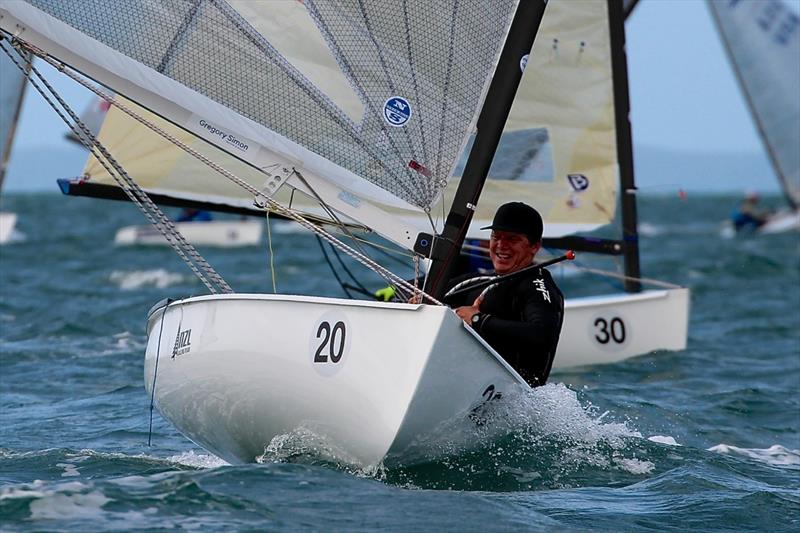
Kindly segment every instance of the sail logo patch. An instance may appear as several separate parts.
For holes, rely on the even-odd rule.
[[[589,179],[585,175],[581,174],[568,174],[567,177],[570,185],[574,190],[579,192],[588,189],[589,185]]]
[[[399,96],[394,96],[386,100],[383,109],[384,119],[390,126],[397,127],[401,127],[405,125],[411,117],[412,109],[410,105],[406,99]]]
[[[525,73],[524,72],[526,67],[529,60],[529,54],[524,54],[520,60],[519,64],[521,72]]]
[[[191,328],[186,330],[180,331],[176,337],[172,356],[173,360],[176,356],[184,355],[190,352],[191,346]]]

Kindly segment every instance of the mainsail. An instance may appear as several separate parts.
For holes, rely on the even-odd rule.
[[[536,37],[530,59],[520,66],[525,69],[520,87],[474,217],[470,236],[479,237],[478,227],[487,225],[499,205],[512,198],[536,206],[545,219],[546,237],[557,237],[594,229],[611,222],[615,216],[618,188],[618,171],[608,4],[594,0],[550,1]]]
[[[280,13],[278,1],[249,4],[240,12],[223,0],[109,2],[102,0],[32,0],[0,3],[3,29],[23,28],[20,37],[144,106],[259,169],[273,169],[262,188],[268,196],[287,182],[301,190],[310,188],[329,205],[409,248],[419,228],[405,227],[395,219],[374,216],[385,206],[423,214],[437,201],[470,131],[517,3],[511,0],[424,2],[343,1],[305,0],[304,10],[363,107],[360,119],[335,95],[328,95],[280,52],[282,28],[261,23]],[[247,15],[260,14],[251,21]]]
[[[2,187],[12,146],[15,131],[22,105],[26,81],[25,76],[6,54],[0,53],[0,189]]]
[[[607,3],[591,0],[551,1],[534,43],[535,53],[523,79],[468,235],[471,239],[486,236],[479,228],[486,225],[499,205],[511,198],[532,204],[545,216],[547,237],[559,237],[593,229],[609,223],[615,216],[618,188],[612,67]],[[147,191],[167,197],[187,199],[217,206],[229,204],[240,208],[252,205],[252,199],[242,191],[221,182],[219,177],[175,146],[168,145],[121,112],[112,110],[99,138]],[[314,41],[315,27],[299,2],[279,2],[267,20],[253,7],[259,4],[232,2],[263,33],[282,37],[275,45],[286,58],[318,86],[355,121],[365,112],[321,37]],[[430,210],[437,223],[449,209],[472,142],[472,134],[439,201]],[[92,183],[114,185],[114,181],[92,157],[84,170]],[[147,117],[197,149],[203,144],[154,116]],[[259,172],[237,163],[235,173],[255,186],[264,181]],[[307,212],[315,212],[315,203],[295,194],[291,205]],[[383,205],[392,214],[412,221],[416,213]],[[229,159],[205,148],[204,153],[227,168]],[[158,153],[160,165],[144,164],[141,155]],[[285,203],[289,193],[283,191],[277,199]]]
[[[793,9],[781,0],[756,1],[752,0],[708,0],[708,4],[738,79],[787,200],[794,209],[800,208],[800,101],[800,17],[800,11]]]

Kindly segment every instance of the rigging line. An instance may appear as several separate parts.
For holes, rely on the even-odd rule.
[[[383,256],[403,266],[407,266],[407,263],[400,257],[410,259],[417,256],[419,254],[409,253],[405,253],[367,240],[356,237],[357,240],[369,246],[374,247],[375,251],[379,253]]]
[[[70,70],[65,68],[63,64],[57,61],[29,43],[24,43],[26,48],[57,69],[61,71],[75,81],[127,114],[132,118],[178,147],[218,173],[252,194],[255,199],[263,198],[264,204],[256,204],[263,208],[268,206],[278,213],[295,221],[310,231],[317,234],[380,275],[388,277],[394,283],[402,287],[413,290],[413,285],[361,253],[344,243],[328,232],[314,224],[298,212],[287,208],[251,185],[179,140],[167,132],[143,118],[125,105],[116,101],[110,96]],[[430,302],[440,305],[445,305],[429,294],[421,292],[422,296]]]
[[[339,43],[334,37],[316,4],[310,0],[306,0],[304,4],[308,9],[312,18],[331,49],[335,51],[335,57],[341,69],[359,95],[360,99],[365,106],[379,122],[382,114],[369,97],[363,85],[355,75],[351,74],[354,70],[350,62],[345,56]],[[393,138],[382,128],[380,132],[388,142],[395,156],[396,160],[401,162],[404,169],[403,173],[397,175],[386,163],[384,158],[373,154],[371,145],[364,142],[358,134],[354,136],[362,148],[374,158],[388,173],[396,178],[396,182],[410,198],[414,198],[417,206],[422,207],[426,202],[419,196],[419,192],[410,187],[405,180],[410,180],[414,186],[417,181],[409,178],[409,173],[405,168],[406,163],[399,148]],[[378,46],[367,26],[368,36],[376,47]],[[387,77],[390,81],[390,90],[395,91],[387,72]]]
[[[162,313],[157,344],[157,352],[154,370],[153,381],[151,393],[151,399],[149,413],[149,423],[148,442],[148,446],[151,446],[154,404],[154,398],[156,389],[158,365],[159,365],[161,342],[165,315],[168,307],[173,300],[167,299],[166,303],[162,311]]]
[[[384,51],[376,39],[372,24],[363,0],[357,0],[359,10],[370,40],[374,46],[374,50],[377,54],[384,77],[388,82],[390,90],[394,94],[398,94],[398,89],[395,84],[393,74],[397,69],[390,69]],[[406,139],[406,143],[411,152],[414,159],[418,158],[416,151],[416,147],[413,142],[409,128],[401,128],[403,135]],[[396,147],[392,137],[387,135],[390,142],[397,152],[398,159],[403,160],[401,151]],[[422,203],[427,205],[429,202],[427,197]],[[408,175],[407,167],[404,172]],[[421,181],[426,184],[426,179]]]
[[[453,22],[450,27],[450,31],[448,49],[449,50],[447,67],[443,90],[443,94],[449,94],[449,90],[452,77],[452,68],[455,55],[453,52],[455,37],[455,22],[459,4],[458,0],[453,3],[453,9],[451,15],[451,19]],[[441,147],[444,143],[445,124],[447,100],[443,98],[440,115],[441,119],[440,126],[439,141],[437,146]],[[440,148],[435,168],[439,169],[442,165],[442,151]]]
[[[576,265],[575,268],[593,274],[619,279],[625,281],[640,281],[651,285],[668,289],[678,289],[683,287],[679,285],[650,278],[640,277],[635,277],[609,271]]]
[[[341,231],[356,243],[356,249],[365,256],[369,257],[369,255],[364,247],[360,245],[360,243],[336,214],[332,207],[321,198],[317,192],[307,181],[302,174],[302,173],[295,169],[293,169],[293,174],[297,176],[313,195],[323,209],[333,221],[335,221]]]
[[[181,257],[212,293],[218,292],[188,259],[181,249],[171,239],[169,233],[182,237],[172,225],[171,231],[168,223],[165,228],[154,220],[154,213],[160,214],[163,220],[169,221],[141,190],[110,155],[78,117],[41,74],[19,51],[15,50],[29,66],[30,71],[35,74],[57,100],[64,110],[70,114],[72,122],[63,114],[40,86],[30,73],[25,74],[29,81],[51,107],[75,134],[77,138],[82,141],[115,180],[129,197],[142,211],[147,218],[162,234]],[[218,274],[205,262],[205,270],[223,291],[232,292],[230,288]],[[0,44],[3,50],[21,71],[26,72],[26,68],[22,66],[6,47],[4,42]],[[124,176],[129,183],[123,184],[114,172],[109,167],[104,158],[113,164],[120,176]],[[206,261],[191,247],[201,264]],[[147,208],[143,207],[142,202],[150,202]],[[77,130],[79,126],[82,131]]]
[[[270,210],[266,210],[266,221],[268,237],[268,241],[269,259],[272,282],[273,290],[273,294],[277,294],[276,281],[276,277],[274,265],[274,256],[272,244],[271,225],[269,216],[270,214]]]
[[[409,70],[411,74],[414,88],[414,93],[416,101],[421,103],[422,99],[420,95],[416,69],[414,67],[414,63],[411,51],[412,47],[408,5],[408,0],[403,0],[402,5],[404,21],[407,55],[407,59],[410,66]],[[425,125],[424,121],[419,121],[419,127],[421,138],[421,145],[424,161],[428,162],[427,143],[425,133]]]
[[[368,291],[368,289],[357,279],[346,265],[338,252],[331,246],[332,251],[337,260],[343,269],[345,271],[356,286],[364,291]]]
[[[212,293],[219,292],[213,285],[214,283],[224,292],[232,292],[224,281],[205,261],[182,237],[175,227],[170,225],[164,214],[157,209],[154,204],[146,205],[149,199],[146,195],[113,158],[79,119],[35,68],[34,72],[49,89],[76,123],[73,125],[56,107],[32,78],[29,80],[73,132],[87,147],[111,176],[115,179],[123,190],[148,219],[159,231],[198,277]],[[211,283],[196,267],[192,261],[198,264],[211,277]],[[109,164],[114,166],[114,170],[110,169]],[[192,256],[192,260],[188,259],[187,254]]]
[[[319,245],[327,264],[328,264],[329,268],[344,292],[349,299],[353,299],[352,295],[348,291],[347,285],[340,277],[336,271],[332,263],[329,258],[323,242],[319,235],[315,235]]]
[[[245,35],[250,42],[271,61],[282,69],[292,82],[317,104],[317,109],[324,109],[329,117],[345,130],[364,152],[370,154],[373,160],[383,167],[389,175],[395,176],[392,170],[380,155],[374,153],[372,147],[361,138],[355,123],[325,94],[306,78],[292,63],[285,59],[275,47],[259,33],[253,30],[249,23],[236,12],[231,13],[224,2],[220,3],[219,0],[209,0],[223,15],[241,32]],[[255,117],[244,111],[235,110],[254,121],[259,122]],[[405,186],[407,195],[414,197],[415,190]],[[307,2],[306,7],[312,15],[312,20],[316,20]],[[402,185],[402,181],[397,181]]]

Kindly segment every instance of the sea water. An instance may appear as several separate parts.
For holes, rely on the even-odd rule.
[[[640,202],[642,271],[645,276],[682,284],[693,290],[688,349],[677,353],[653,353],[611,365],[583,367],[553,374],[548,386],[519,394],[498,405],[486,426],[453,426],[441,460],[414,459],[411,463],[362,471],[328,453],[324,439],[302,428],[275,438],[253,465],[231,466],[191,443],[156,413],[149,433],[149,399],[142,386],[146,311],[161,298],[203,294],[205,289],[169,248],[115,247],[112,238],[120,226],[145,222],[131,204],[39,194],[4,196],[1,208],[19,214],[16,241],[0,247],[0,531],[40,531],[186,528],[195,530],[426,531],[587,530],[628,531],[795,531],[800,529],[800,239],[797,234],[722,238],[720,226],[737,197],[646,197]],[[283,224],[271,224],[276,288],[281,292],[342,296],[313,235]],[[272,292],[269,246],[200,250],[238,292]],[[618,282],[567,270],[552,270],[567,296],[615,289]],[[349,264],[355,276],[372,290],[380,287],[379,280]],[[593,264],[585,253],[578,264]]]

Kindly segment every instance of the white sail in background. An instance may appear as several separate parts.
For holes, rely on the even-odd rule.
[[[707,0],[740,84],[788,201],[796,210],[800,205],[800,104],[800,10],[794,9],[781,0]]]
[[[97,97],[91,101],[80,115],[81,122],[96,136],[99,132],[109,108],[110,104],[102,98]],[[69,131],[65,136],[66,139],[83,146],[86,146],[79,138],[75,132]]]
[[[339,98],[316,86],[279,51],[281,36],[263,35],[254,27],[273,14],[274,2],[243,4],[262,14],[252,22],[223,0],[208,0],[191,3],[176,0],[115,2],[100,0],[30,0],[0,2],[0,24],[7,32],[22,27],[21,37],[129,98],[258,168],[278,168],[263,188],[268,195],[285,183],[303,188],[291,169],[296,169],[329,205],[409,248],[420,227],[402,228],[396,219],[380,216],[379,204],[422,214],[439,196],[468,135],[507,32],[517,2],[505,0],[415,2],[413,6],[376,0],[346,1],[305,0],[305,10],[363,106],[362,121],[354,122],[352,110],[338,106]]]
[[[591,0],[556,0],[549,2],[518,92],[471,227],[470,236],[486,236],[477,229],[489,224],[497,206],[512,199],[525,202],[536,207],[545,219],[545,237],[556,237],[593,229],[611,222],[615,215],[619,180],[618,173],[608,3]]]
[[[255,212],[252,195],[208,167],[198,159],[130,117],[124,112],[112,106],[106,115],[98,134],[99,140],[137,183],[149,194],[159,195],[174,200],[187,200],[205,204],[209,207],[251,209]],[[184,144],[208,158],[256,188],[261,188],[265,178],[263,173],[199,138],[117,95],[118,101]],[[287,186],[279,190],[272,198],[283,204],[312,217],[327,217],[319,202]],[[84,168],[82,178],[93,184],[117,187],[117,183],[95,156],[90,155]]]
[[[2,186],[13,142],[15,131],[21,108],[27,80],[22,72],[5,53],[0,53],[0,188]]]

